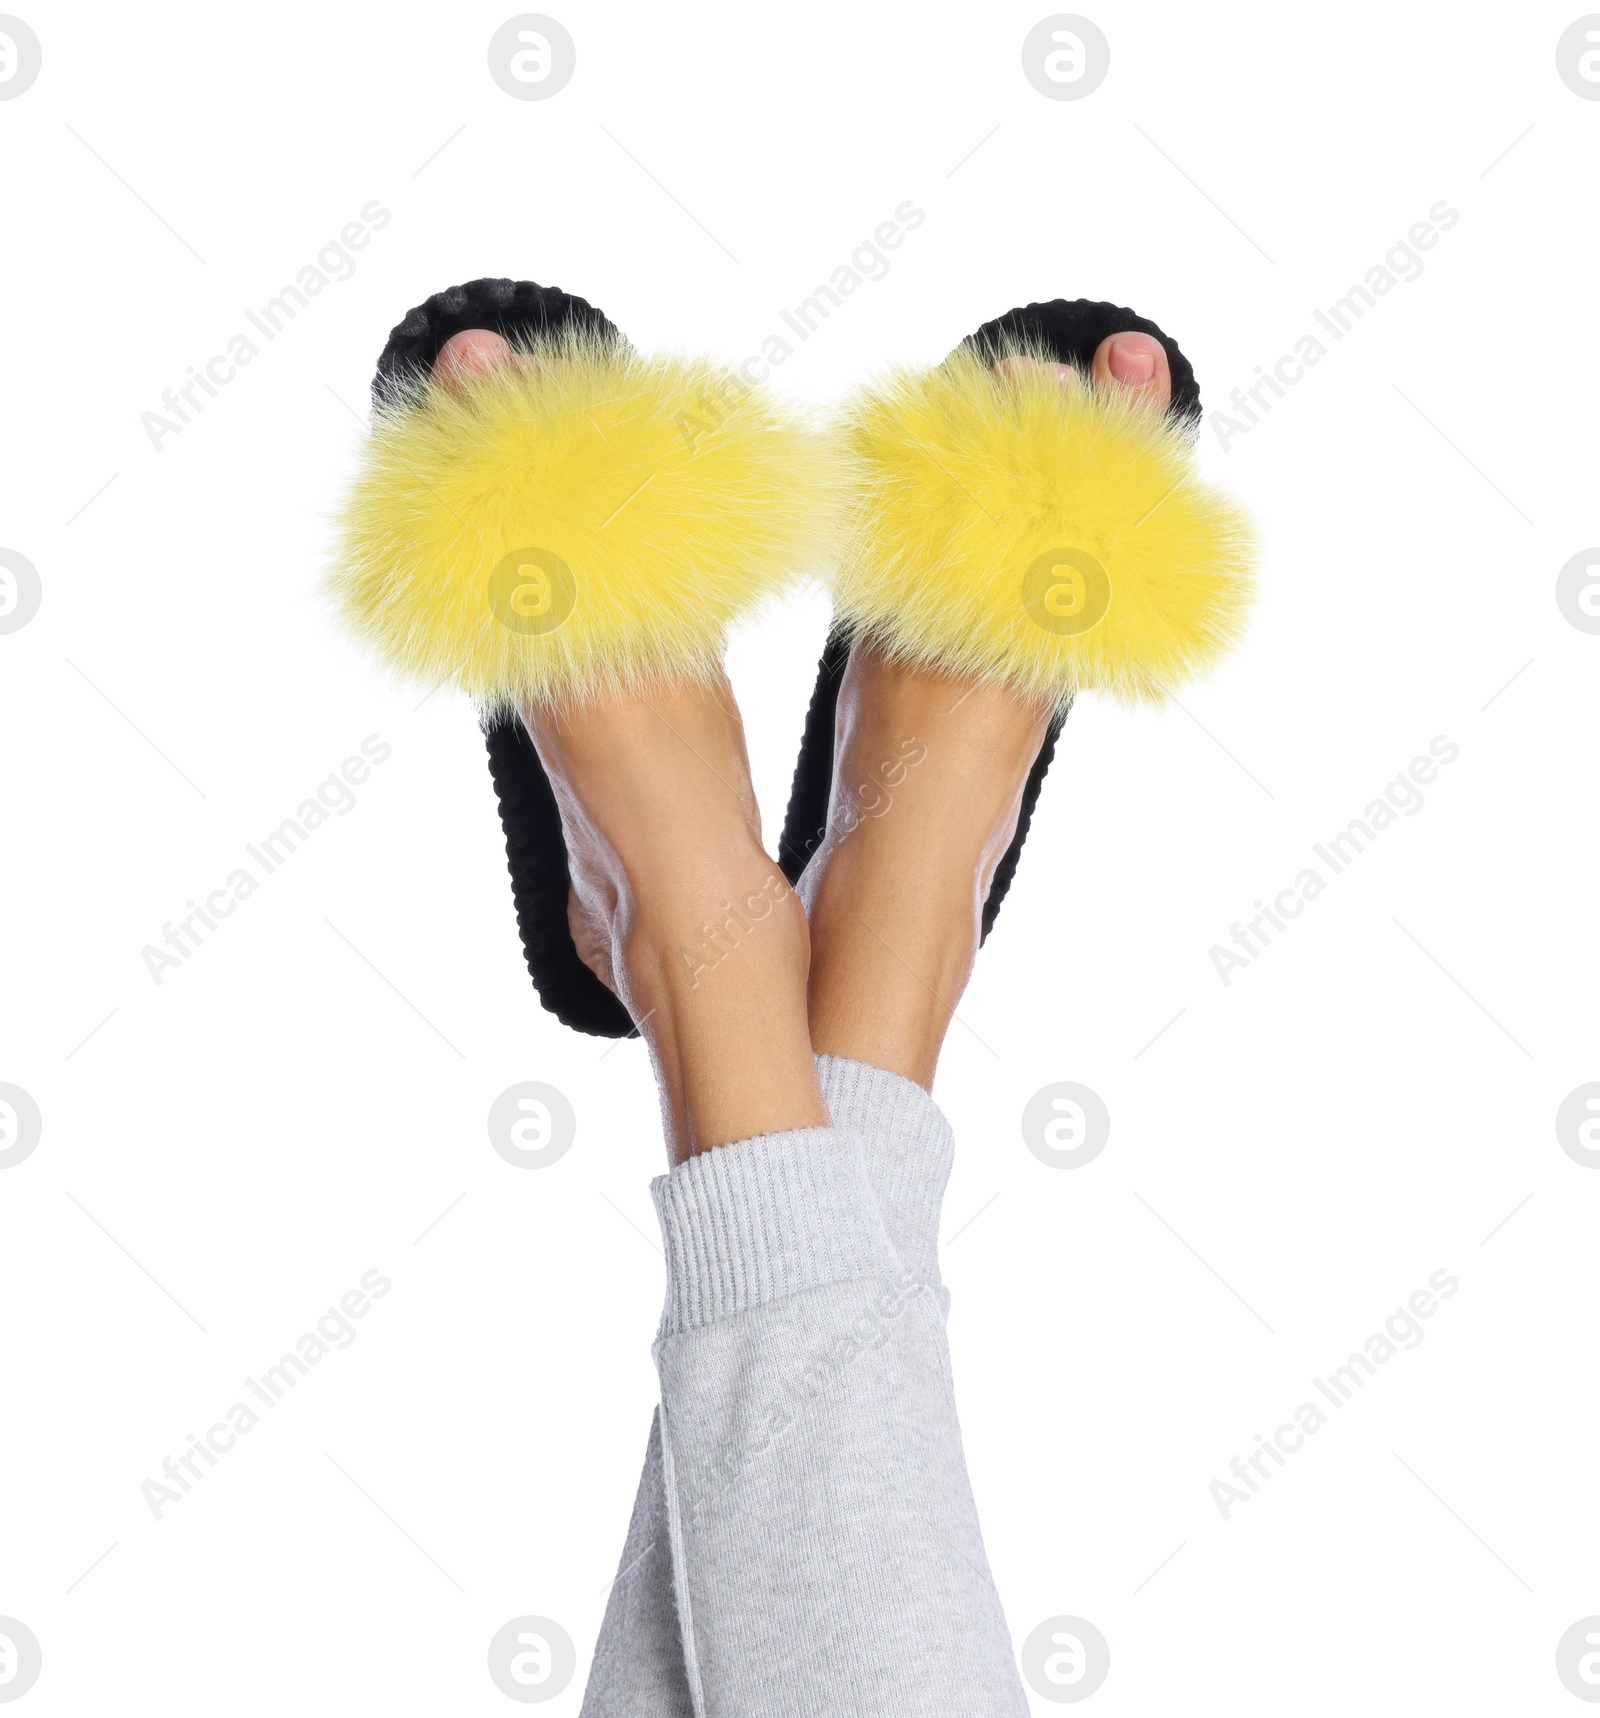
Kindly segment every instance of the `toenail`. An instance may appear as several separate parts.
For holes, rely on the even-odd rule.
[[[1113,341],[1108,357],[1108,368],[1115,379],[1131,387],[1144,387],[1153,379],[1156,369],[1156,356],[1149,348],[1131,341],[1118,339]]]

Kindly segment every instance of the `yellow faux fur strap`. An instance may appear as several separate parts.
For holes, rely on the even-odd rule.
[[[1009,684],[1025,695],[1060,705],[1084,688],[1103,690],[1127,702],[1158,702],[1228,649],[1241,632],[1253,591],[1254,535],[1244,511],[1199,475],[1191,431],[1150,411],[1123,389],[1060,383],[1051,359],[993,374],[991,359],[962,348],[932,371],[899,371],[857,395],[845,409],[840,437],[854,469],[856,498],[834,596],[841,619],[904,659],[955,674]]]
[[[568,337],[533,348],[512,365],[459,377],[451,389],[424,386],[377,412],[342,512],[331,588],[348,625],[401,675],[427,686],[453,685],[498,714],[521,702],[561,701],[706,675],[716,667],[729,623],[810,566],[832,515],[831,459],[827,447],[801,420],[730,370],[696,359],[640,357],[620,341]]]

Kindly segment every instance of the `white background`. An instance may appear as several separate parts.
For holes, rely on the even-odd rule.
[[[430,292],[486,273],[531,278],[590,297],[638,344],[744,357],[907,198],[927,220],[772,380],[821,404],[888,359],[934,360],[978,323],[1028,299],[1084,295],[1134,304],[1181,339],[1213,409],[1282,354],[1442,198],[1459,223],[1253,430],[1202,455],[1262,521],[1265,593],[1246,648],[1178,709],[1138,716],[1085,699],[1072,717],[1017,881],[951,1038],[937,1089],[961,1140],[946,1220],[958,1386],[992,1561],[1017,1640],[1060,1613],[1091,1619],[1112,1647],[1096,1713],[1576,1712],[1553,1667],[1557,1638],[1600,1608],[1594,1335],[1600,1178],[1558,1149],[1555,1106],[1600,1071],[1595,996],[1595,637],[1562,618],[1556,571],[1595,541],[1594,104],[1555,75],[1568,8],[1093,6],[1112,71],[1086,100],[1048,101],[1023,79],[1019,50],[1040,6],[554,6],[578,46],[576,77],[552,100],[514,101],[489,78],[484,50],[506,7],[58,8],[26,0],[45,58],[38,84],[1,108],[6,364],[0,540],[40,569],[42,609],[0,644],[4,904],[0,1071],[43,1111],[43,1143],[0,1182],[0,1607],[43,1641],[44,1673],[21,1712],[508,1711],[484,1664],[489,1637],[523,1612],[554,1617],[578,1644],[579,1676],[547,1709],[574,1715],[643,1454],[661,1273],[646,1185],[664,1162],[644,1052],[571,1035],[538,1010],[521,964],[481,740],[464,703],[394,690],[334,634],[315,590],[374,361],[394,320]],[[394,1284],[335,1354],[157,1522],[139,1490],[371,1267]],[[774,841],[827,608],[816,592],[736,640],[731,664]],[[373,733],[393,756],[187,963],[155,985],[140,954]],[[1461,756],[1264,954],[1224,986],[1208,953],[1442,733]],[[1228,1521],[1207,1489],[1441,1267],[1460,1293]],[[140,423],[373,198],[393,219],[334,284],[157,453]],[[489,1103],[524,1079],[555,1083],[577,1108],[577,1145],[548,1170],[513,1169],[487,1143]],[[1049,1168],[1023,1147],[1021,1106],[1053,1080],[1087,1083],[1111,1109],[1111,1144],[1083,1169]]]

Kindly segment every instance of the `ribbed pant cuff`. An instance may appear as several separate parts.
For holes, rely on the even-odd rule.
[[[876,1275],[899,1276],[900,1268],[884,1230],[868,1180],[860,1139],[836,1128],[808,1128],[754,1137],[697,1155],[651,1183],[667,1259],[667,1293],[662,1335],[676,1334],[824,1283]]]
[[[835,1123],[861,1136],[865,1143],[869,1179],[884,1211],[895,1213],[890,1235],[907,1268],[922,1282],[938,1285],[937,1236],[943,1199],[953,1166],[956,1143],[949,1123],[930,1095],[915,1083],[885,1069],[843,1058],[823,1055],[816,1057],[820,1086]]]

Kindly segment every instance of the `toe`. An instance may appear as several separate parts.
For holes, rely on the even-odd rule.
[[[1003,360],[993,367],[993,373],[1003,379],[1015,377],[1039,367],[1034,359],[1026,355]],[[1042,366],[1047,372],[1053,370],[1057,381],[1063,385],[1074,386],[1080,381],[1077,372],[1070,364],[1057,363]]]
[[[450,387],[464,377],[484,373],[506,362],[511,350],[507,341],[497,333],[482,329],[470,329],[455,334],[443,346],[433,368],[433,379],[442,386]]]
[[[1166,352],[1161,342],[1152,336],[1136,332],[1125,332],[1106,337],[1095,352],[1091,373],[1101,385],[1120,387],[1138,395],[1158,410],[1165,411],[1170,402],[1171,378]]]

